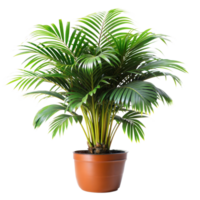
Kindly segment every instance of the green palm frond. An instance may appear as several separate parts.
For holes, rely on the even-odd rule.
[[[140,33],[134,33],[130,32],[123,36],[118,38],[116,38],[111,35],[112,40],[113,40],[118,51],[120,55],[124,57],[121,61],[126,65],[130,63],[131,65],[133,60],[131,58],[137,59],[142,57],[147,59],[148,58],[152,58],[153,56],[153,52],[149,50],[149,45],[159,39],[165,42],[169,40],[166,35],[160,34],[156,34],[152,32],[150,32],[150,29],[148,29]]]
[[[59,28],[54,24],[50,25],[52,26],[46,25],[36,25],[37,30],[32,33],[31,35],[41,41],[38,45],[29,41],[27,45],[21,45],[21,52],[16,55],[31,54],[25,61],[26,63],[25,68],[29,66],[31,69],[36,67],[35,71],[41,70],[43,68],[49,66],[56,66],[74,65],[78,56],[80,56],[82,52],[87,45],[85,41],[85,35],[81,31],[75,30],[70,36],[70,22],[67,23],[66,27],[63,26],[62,20],[59,20]]]
[[[34,98],[34,100],[37,100],[37,104],[39,104],[45,101],[46,100],[48,100],[53,97],[49,95],[45,95],[44,97],[41,97],[41,95],[37,95],[37,98]],[[40,97],[42,98],[39,98]]]
[[[28,95],[45,95],[53,97],[55,97],[61,100],[65,100],[65,98],[62,94],[62,93],[57,92],[53,91],[33,91],[35,92],[31,92],[24,94],[25,96]]]
[[[24,68],[8,84],[14,83],[16,88],[23,90],[27,90],[33,87],[35,89],[49,84],[49,90],[43,89],[36,91],[26,93],[25,96],[31,95],[45,99],[52,97],[59,99],[59,105],[55,104],[44,107],[37,113],[34,119],[34,128],[38,127],[56,113],[60,111],[63,112],[53,119],[50,125],[50,130],[53,138],[58,132],[61,134],[73,120],[81,125],[89,146],[94,148],[97,143],[104,143],[109,150],[116,132],[121,123],[123,129],[131,140],[139,141],[140,137],[144,138],[143,125],[139,119],[145,117],[144,113],[150,113],[161,103],[172,104],[172,99],[166,92],[150,82],[152,78],[165,77],[171,77],[175,84],[181,84],[181,79],[171,72],[165,72],[165,70],[175,70],[186,73],[186,70],[181,62],[174,60],[159,58],[156,54],[158,49],[153,49],[151,44],[158,41],[166,43],[169,41],[169,37],[163,34],[157,34],[148,29],[140,32],[132,28],[132,21],[127,17],[123,16],[124,11],[120,9],[113,9],[107,12],[94,13],[79,19],[79,24],[72,28],[70,26],[70,21],[65,24],[60,19],[57,25],[53,24],[49,25],[37,25],[36,30],[31,33],[34,42],[30,41],[20,46],[20,52],[16,55],[22,55],[27,56],[23,64]],[[127,112],[121,117],[117,115],[120,112]],[[76,114],[77,110],[81,111],[83,116]]]
[[[109,34],[110,33],[114,35],[115,36],[119,35],[123,35],[124,32],[121,32],[127,30],[131,30],[131,28],[122,26],[121,28],[121,25],[128,24],[132,24],[132,21],[127,17],[120,17],[118,16],[124,12],[124,11],[120,9],[114,9],[107,12],[104,12],[94,13],[87,16],[79,19],[78,21],[82,23],[81,24],[76,26],[80,29],[78,30],[83,30],[83,33],[87,36],[86,40],[94,46],[96,47],[99,46],[99,47],[106,46],[111,43],[111,38]]]
[[[84,91],[80,92],[81,91],[77,92],[68,92],[66,95],[68,96],[65,98],[65,102],[67,102],[69,106],[69,110],[71,110],[71,111],[75,109],[78,109],[82,104],[86,104],[88,100],[89,96],[91,96],[92,97],[100,87],[100,85],[97,85],[93,90],[87,93],[84,93]]]
[[[106,92],[102,97],[102,101],[104,99],[108,99],[115,102],[115,104],[119,104],[126,108],[132,107],[132,109],[143,112],[143,109],[146,113],[147,112],[153,111],[152,104],[157,106],[157,95],[155,87],[152,83],[141,81],[134,81],[134,82],[126,84]]]
[[[35,128],[40,127],[43,122],[46,121],[57,112],[61,110],[65,110],[67,108],[64,106],[59,105],[55,104],[51,104],[53,105],[46,106],[40,110],[39,110],[34,119],[33,124]]]
[[[17,82],[17,85],[16,83],[15,88],[22,89],[22,90],[26,88],[27,89],[28,89],[32,86],[35,85],[35,90],[42,82],[46,81],[43,79],[38,77],[38,72],[37,74],[31,71],[24,70],[20,70],[21,72],[22,73],[18,75],[13,78],[8,84],[14,83]]]
[[[145,115],[141,115],[141,113],[133,111],[129,111],[122,117],[116,115],[114,119],[118,122],[116,123],[122,123],[122,128],[125,134],[126,131],[130,140],[133,141],[133,137],[134,137],[136,142],[140,141],[140,136],[143,140],[144,138],[144,133],[142,127],[146,127],[137,119],[139,118],[143,118],[147,117]]]
[[[125,110],[121,109],[119,110],[122,111],[126,112],[123,116],[122,118],[125,119],[133,119],[131,120],[136,119],[143,118],[147,118],[147,115],[145,113],[141,113],[134,110],[129,110],[123,109]],[[119,124],[120,121],[117,121],[117,118],[116,120]],[[145,127],[144,125],[143,127]]]
[[[73,120],[77,123],[78,122],[82,123],[82,116],[78,115],[74,116],[65,114],[61,114],[56,117],[55,118],[50,124],[50,128],[49,132],[52,132],[52,138],[56,136],[54,135],[56,135],[58,131],[60,135],[62,133],[64,134],[65,129],[67,129],[69,122],[72,124]]]
[[[154,60],[150,60],[150,61],[145,63],[140,66],[139,66],[137,70],[140,71],[146,71],[154,69],[158,69],[158,68],[170,70],[168,69],[174,69],[178,70],[182,72],[187,72],[181,65],[180,67],[181,62],[179,61],[164,59],[156,59]]]
[[[172,104],[172,99],[167,95],[169,94],[167,94],[162,90],[156,87],[156,90],[160,100],[164,103],[165,101],[168,105]]]
[[[122,37],[116,38],[112,36],[111,36],[113,41],[114,41],[116,49],[118,52],[118,56],[120,60],[120,64],[118,68],[113,72],[115,76],[119,76],[119,82],[123,82],[127,83],[131,82],[130,80],[126,81],[128,77],[131,81],[135,79],[137,74],[141,74],[144,71],[139,69],[142,64],[151,62],[152,60],[159,59],[155,56],[155,52],[151,50],[149,44],[159,39],[160,40],[166,41],[168,40],[166,36],[165,35],[157,34],[150,32],[150,29],[145,31],[141,33],[136,33],[132,34],[131,32],[128,33]]]
[[[118,65],[118,64],[120,61],[116,55],[114,54],[118,53],[112,48],[105,48],[99,49],[101,48],[95,48],[95,54],[84,54],[80,56],[77,60],[77,63],[78,61],[80,67],[87,69],[87,68],[92,69],[97,66],[103,67],[102,66],[104,62],[105,62],[109,64],[111,66]]]
[[[161,76],[162,76],[166,77],[164,78],[167,79],[167,76],[170,76],[173,80],[176,86],[177,82],[180,86],[181,85],[181,81],[180,78],[175,75],[172,74],[167,72],[155,71],[148,71],[146,72],[141,73],[135,77],[136,80],[140,80],[140,81],[149,79],[153,78],[157,78]]]
[[[21,53],[20,53],[16,55],[32,54],[23,62],[27,62],[27,63],[24,68],[30,66],[30,69],[36,68],[35,71],[41,70],[43,68],[47,66],[61,65],[65,65],[68,63],[66,58],[62,55],[63,53],[56,49],[56,50],[51,48],[47,48],[44,44],[40,44],[38,45],[34,43],[30,42],[28,42],[28,45],[21,45],[20,47]]]
[[[55,73],[50,72],[52,71],[41,71],[35,72],[28,70],[22,70],[21,68],[21,74],[16,76],[14,79],[7,84],[10,84],[14,82],[17,82],[15,88],[22,89],[28,89],[32,86],[35,85],[35,89],[41,84],[44,82],[50,83],[55,85],[66,91],[68,91],[69,87],[70,87],[68,82],[66,78],[67,78],[66,75]]]

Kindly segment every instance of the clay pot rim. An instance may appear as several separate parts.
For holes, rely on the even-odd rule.
[[[125,150],[112,149],[118,151],[124,151],[120,153],[112,153],[108,154],[110,153],[95,154],[83,153],[78,153],[82,151],[83,152],[84,151],[85,152],[88,150],[79,150],[73,151],[73,154],[85,155],[96,156],[107,155],[109,155],[107,156],[112,155],[126,154],[129,152]]]

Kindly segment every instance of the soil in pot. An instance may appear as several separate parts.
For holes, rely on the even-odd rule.
[[[125,153],[127,151],[117,150],[110,150],[107,152],[99,154],[94,154],[97,155],[111,154]],[[77,150],[79,151],[75,151],[75,153],[82,154],[90,154],[91,156],[91,153],[87,150]]]

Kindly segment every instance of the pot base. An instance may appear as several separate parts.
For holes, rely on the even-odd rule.
[[[108,194],[106,193],[93,193],[96,194]],[[120,188],[119,190],[115,191],[116,192],[120,192]],[[81,192],[85,192],[83,191],[81,190]],[[109,193],[110,193],[110,192],[109,191]]]

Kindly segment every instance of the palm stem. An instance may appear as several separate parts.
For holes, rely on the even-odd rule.
[[[103,130],[104,132],[103,126],[104,128],[104,123],[105,123],[103,119],[104,119],[104,100],[103,102],[102,108],[101,119],[101,143],[103,143],[103,132],[104,134]]]
[[[88,141],[91,146],[92,146],[92,144],[89,139],[87,135],[87,133],[82,123],[80,125],[82,129],[87,141]],[[69,114],[74,115],[74,114],[68,111]],[[83,112],[82,111],[82,113],[83,113]]]
[[[94,130],[95,140],[96,138],[95,143],[95,145],[98,141],[98,138],[97,125],[95,111],[94,96],[92,96],[92,115],[94,126]],[[93,84],[93,78],[92,79],[92,91],[94,89]],[[93,77],[93,74],[92,76]]]
[[[116,123],[112,131],[111,135],[113,135],[113,133],[114,133],[116,128],[118,125],[118,123]]]
[[[105,145],[107,143],[108,139],[108,133],[110,125],[109,127],[108,123],[110,123],[110,115],[112,110],[113,100],[110,106],[110,109],[108,113],[107,125],[106,136],[105,140],[106,139]]]
[[[85,135],[90,146],[92,146],[91,142],[90,141],[84,128],[82,124],[79,122],[82,128]]]
[[[82,112],[85,123],[88,134],[91,136],[91,132],[90,127],[91,127],[89,122],[88,117],[86,114],[86,112],[85,112],[83,107],[81,105],[80,109],[81,107],[81,112]]]
[[[87,109],[87,106],[86,108],[88,116],[88,120],[89,118],[88,123],[88,124],[90,128],[93,140],[93,143],[95,143],[95,139],[94,128],[94,122],[92,114],[90,111],[90,110]]]
[[[108,148],[109,150],[112,143],[115,136],[115,134],[116,134],[118,129],[121,124],[122,123],[119,123],[116,128],[116,131],[115,129],[113,136],[112,134],[112,138],[109,144],[108,143]]]
[[[97,133],[96,131],[97,135],[97,138],[96,139],[98,143],[100,143],[100,139],[99,130],[99,119],[98,121],[99,115],[99,105],[97,105],[96,116],[96,129]]]
[[[112,118],[111,122],[110,131],[108,135],[108,138],[110,142],[111,137],[111,133],[113,125],[113,123],[115,115],[115,109],[116,107],[114,105],[114,109]]]
[[[94,101],[93,99],[93,106],[92,113],[93,121],[94,129],[95,141],[95,145],[98,141],[99,136],[98,133],[98,127],[97,129],[98,124],[96,119],[96,115]]]
[[[104,124],[103,131],[103,141],[105,142],[106,131],[107,129],[106,128],[108,125],[107,114],[108,112],[109,102],[108,102],[104,116],[103,115],[104,119],[103,124]]]

